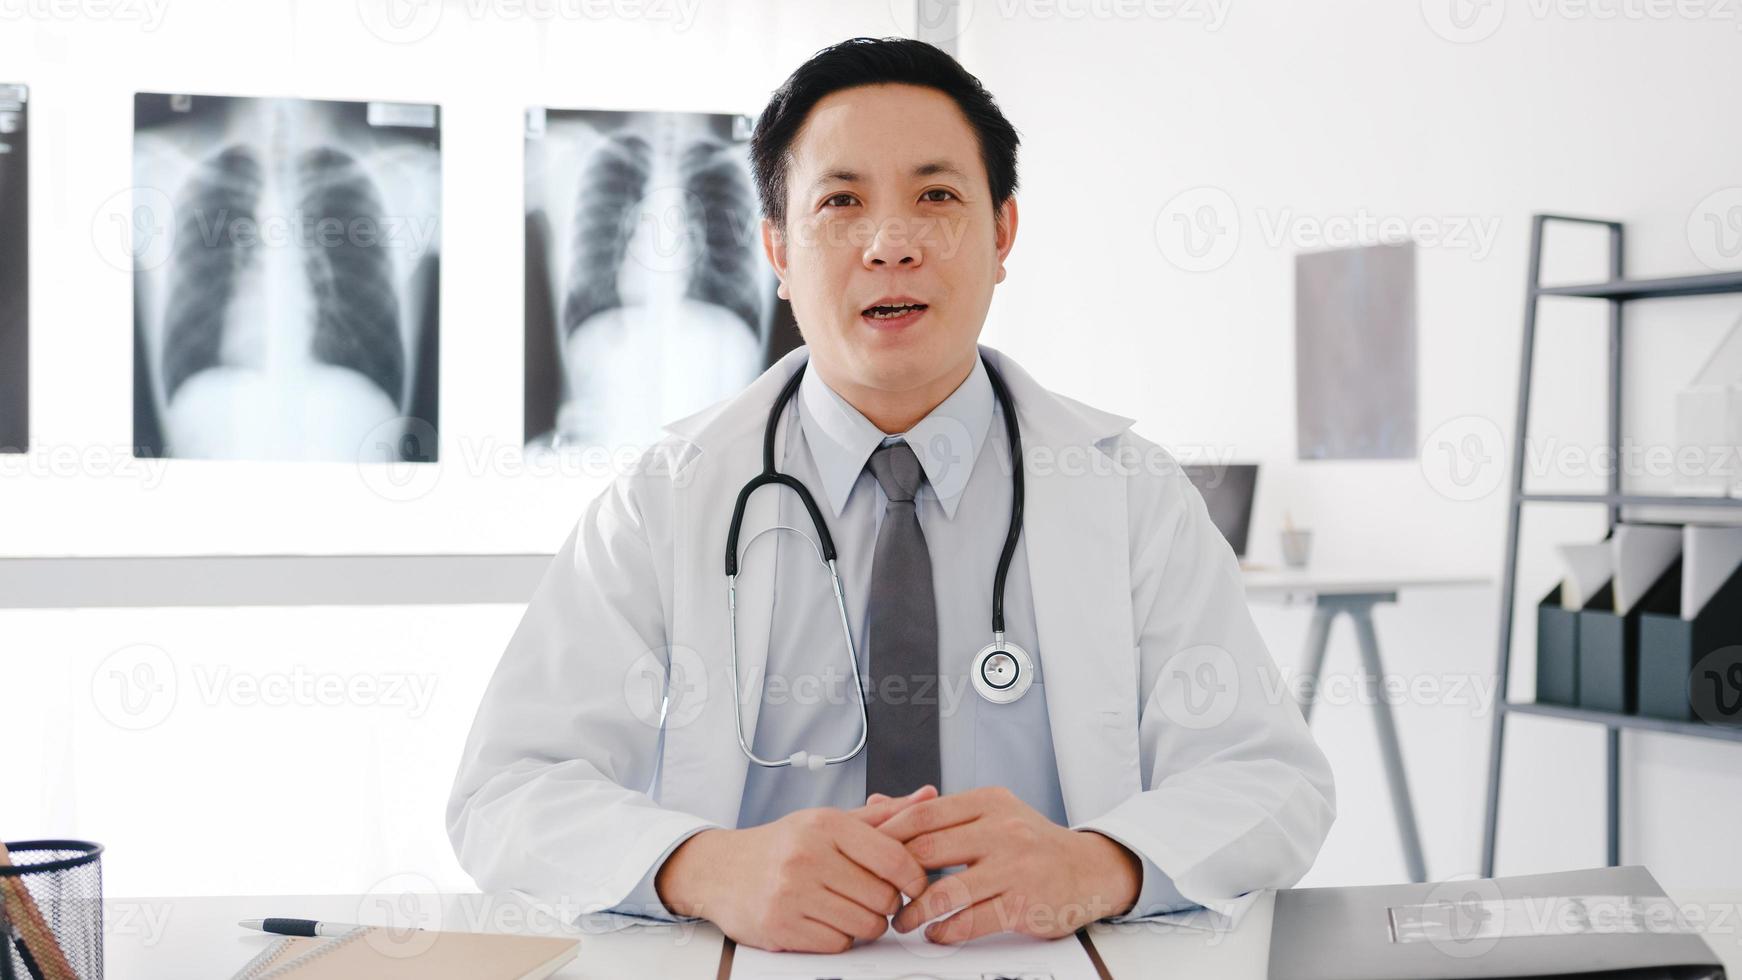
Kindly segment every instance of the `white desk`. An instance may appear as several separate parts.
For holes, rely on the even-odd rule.
[[[1304,601],[1314,606],[1302,668],[1306,695],[1299,707],[1310,723],[1314,693],[1320,683],[1331,628],[1338,615],[1347,614],[1355,626],[1361,663],[1360,679],[1371,703],[1405,861],[1412,881],[1427,881],[1427,872],[1393,716],[1388,701],[1381,695],[1384,673],[1371,611],[1375,604],[1395,601],[1398,592],[1405,589],[1486,586],[1490,581],[1483,577],[1316,569],[1310,567],[1302,569],[1248,567],[1241,570],[1249,599],[1279,601],[1285,605]]]
[[[1376,572],[1372,570],[1322,569],[1310,567],[1299,569],[1254,565],[1242,567],[1242,577],[1249,598],[1314,601],[1319,596],[1392,594],[1405,589],[1452,587],[1477,587],[1491,584],[1491,578],[1472,575],[1450,575],[1414,572]]]
[[[384,908],[374,897],[355,896],[215,897],[152,899],[113,899],[106,902],[106,980],[160,980],[167,977],[227,978],[274,939],[238,928],[238,920],[279,915],[369,923],[406,922],[401,916],[383,917]],[[715,980],[725,940],[712,924],[640,926],[610,933],[558,927],[548,918],[531,915],[527,906],[511,898],[475,895],[415,896],[416,905],[439,902],[439,914],[431,904],[432,928],[571,936],[582,941],[578,957],[555,976],[561,980],[619,980],[644,977],[677,980]],[[1273,896],[1267,895],[1253,906],[1237,931],[1217,936],[1144,923],[1116,926],[1101,924],[1091,927],[1091,937],[1110,974],[1118,979],[1154,976],[1156,963],[1169,963],[1171,975],[1186,977],[1265,977]]]
[[[160,980],[167,977],[227,978],[272,939],[238,929],[237,920],[279,914],[349,921],[388,921],[365,911],[379,904],[362,896],[115,899],[107,902],[106,980]],[[555,976],[561,980],[657,977],[672,980],[713,980],[717,977],[724,937],[710,924],[642,927],[606,933],[551,929],[547,919],[528,927],[523,904],[473,894],[441,898],[440,927],[481,931],[573,935],[583,943],[577,958]],[[1117,980],[1157,976],[1262,980],[1267,974],[1274,895],[1265,895],[1254,905],[1236,931],[1215,935],[1183,931],[1149,923],[1091,926],[1090,936],[1110,975]],[[1742,977],[1742,889],[1704,891],[1670,890],[1677,902],[1702,913],[1707,940],[1733,977]]]
[[[172,977],[227,979],[276,938],[239,928],[239,920],[282,916],[366,924],[421,925],[447,930],[569,936],[581,940],[578,958],[554,976],[563,980],[619,980],[632,977],[715,978],[724,936],[710,924],[637,927],[614,932],[562,927],[514,898],[471,894],[438,896],[427,894],[395,895],[146,898],[105,900],[105,980],[161,980]]]

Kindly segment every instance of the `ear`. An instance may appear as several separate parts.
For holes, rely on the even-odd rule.
[[[1001,283],[1007,277],[1004,263],[1013,248],[1018,225],[1018,212],[1016,200],[1013,195],[995,212],[995,245],[998,267],[995,282]]]
[[[779,298],[790,302],[791,296],[786,282],[788,257],[785,236],[770,218],[763,217],[760,222],[762,244],[767,258],[779,279],[777,291]]]

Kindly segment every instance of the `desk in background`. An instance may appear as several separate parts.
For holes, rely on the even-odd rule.
[[[1379,603],[1395,602],[1398,592],[1405,589],[1486,586],[1491,580],[1482,577],[1411,574],[1362,575],[1302,569],[1275,569],[1254,567],[1242,569],[1248,599],[1278,601],[1283,604],[1310,603],[1314,610],[1302,665],[1306,696],[1299,707],[1310,723],[1313,704],[1312,695],[1320,684],[1332,624],[1339,615],[1347,614],[1355,626],[1360,658],[1360,678],[1373,708],[1378,738],[1407,869],[1412,881],[1426,882],[1427,871],[1393,715],[1380,687],[1384,673],[1371,609]]]

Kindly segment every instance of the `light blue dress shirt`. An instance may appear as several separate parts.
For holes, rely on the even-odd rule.
[[[917,514],[931,554],[938,621],[942,794],[1000,784],[1058,825],[1067,825],[1044,690],[1048,654],[1038,643],[1025,547],[1016,548],[1007,580],[1004,606],[1007,637],[1034,655],[1038,668],[1034,687],[1014,704],[996,705],[982,699],[968,681],[972,658],[991,638],[992,586],[1008,527],[1012,495],[1010,452],[1002,414],[982,360],[958,389],[906,433],[889,437],[808,369],[787,416],[781,470],[810,487],[831,529],[863,680],[869,679],[866,599],[886,496],[864,464],[881,444],[906,439],[928,478],[916,496]],[[780,490],[779,524],[798,529],[751,536],[757,529],[745,528],[739,602],[755,601],[749,582],[775,582],[767,662],[764,676],[740,678],[743,689],[764,691],[752,747],[762,758],[785,758],[797,750],[836,756],[853,747],[861,718],[829,576],[811,542],[815,534],[797,494]],[[855,808],[865,802],[865,752],[847,762],[818,771],[750,765],[737,826],[758,826],[807,807]],[[1142,854],[1142,887],[1132,917],[1192,907],[1161,869]],[[662,854],[618,910],[670,919],[653,886],[658,868],[687,835]]]

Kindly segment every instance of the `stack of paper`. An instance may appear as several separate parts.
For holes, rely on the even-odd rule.
[[[1616,526],[1610,539],[1592,544],[1562,545],[1558,548],[1566,570],[1561,590],[1562,607],[1572,610],[1584,609],[1607,584],[1612,585],[1613,612],[1627,614],[1675,562],[1683,547],[1683,528],[1674,525],[1624,524]]]
[[[1676,395],[1678,459],[1690,455],[1699,462],[1691,471],[1678,474],[1676,493],[1691,495],[1742,495],[1742,466],[1735,450],[1742,442],[1742,321],[1737,321],[1685,389]]]
[[[1691,621],[1742,563],[1742,528],[1687,525],[1684,529],[1681,617]]]
[[[1624,524],[1616,525],[1612,541],[1614,552],[1614,611],[1619,614],[1629,613],[1677,559],[1682,549],[1683,528],[1673,525]]]
[[[1742,416],[1742,384],[1691,386],[1676,394],[1678,461],[1689,460],[1689,465],[1679,465],[1673,492],[1685,496],[1724,496],[1734,493],[1742,474],[1738,469],[1734,448],[1742,438],[1742,429],[1738,429],[1738,418]]]
[[[1567,571],[1561,587],[1561,601],[1564,608],[1575,611],[1584,608],[1613,577],[1614,565],[1610,542],[1605,541],[1594,544],[1574,545],[1562,545],[1558,548]]]
[[[1074,936],[1051,940],[1040,940],[1005,932],[954,945],[934,945],[925,940],[921,929],[902,935],[891,930],[878,939],[837,954],[775,953],[741,945],[733,951],[731,980],[810,980],[814,978],[914,978],[1049,977],[1053,980],[1098,980],[1099,975],[1081,942]]]

